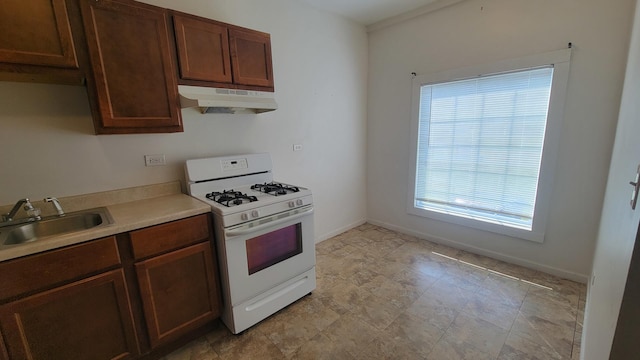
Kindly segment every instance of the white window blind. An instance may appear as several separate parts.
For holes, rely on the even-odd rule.
[[[554,67],[549,66],[463,80],[420,86],[420,94],[414,207],[469,218],[531,231],[532,226]]]

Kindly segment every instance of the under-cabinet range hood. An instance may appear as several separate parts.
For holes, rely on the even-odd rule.
[[[204,115],[205,113],[246,114],[254,114],[277,110],[277,104],[274,98],[274,93],[270,92],[247,90],[201,87],[180,85],[178,87],[181,105],[182,108],[194,107],[198,107]]]

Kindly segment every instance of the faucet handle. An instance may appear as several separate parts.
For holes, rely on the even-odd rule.
[[[28,216],[33,218],[37,220],[41,220],[40,213],[41,215],[41,211],[40,209],[33,206],[28,198],[24,198],[26,199],[23,199],[24,203],[23,209],[24,209]]]
[[[20,200],[21,201],[24,203],[23,208],[25,211],[29,211],[34,209],[34,208],[29,199],[27,198]]]
[[[61,205],[57,198],[53,197],[47,197],[42,201],[52,203],[53,206],[56,211],[58,216],[60,216],[60,217],[65,215],[64,210],[63,210]]]
[[[40,208],[34,208],[33,206],[29,207],[25,206],[25,209],[28,216],[38,219],[40,219],[40,216],[41,212]]]

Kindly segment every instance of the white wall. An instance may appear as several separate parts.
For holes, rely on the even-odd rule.
[[[10,204],[23,197],[66,196],[162,182],[178,179],[184,181],[183,164],[186,159],[249,152],[271,152],[276,179],[309,187],[313,190],[316,207],[316,238],[321,240],[366,218],[365,210],[366,118],[367,36],[364,27],[292,0],[214,0],[193,0],[175,1],[147,0],[145,2],[271,33],[276,97],[279,107],[277,111],[259,115],[201,115],[194,109],[183,109],[184,133],[137,135],[94,135],[85,87],[0,82],[0,204]],[[166,154],[168,165],[164,167],[144,167],[143,154]],[[304,145],[303,151],[293,153],[293,143]]]
[[[638,225],[640,221],[640,205],[633,211],[629,205],[630,196],[633,189],[628,183],[634,179],[640,159],[640,144],[637,137],[640,132],[640,104],[638,100],[640,96],[640,6],[636,6],[634,27],[632,35],[615,141],[595,252],[591,279],[588,289],[581,352],[584,360],[616,359],[627,359],[638,358],[637,343],[638,322],[637,279],[635,275],[640,267],[638,232]]]
[[[374,222],[474,251],[586,282],[590,270],[607,175],[621,92],[634,4],[633,0],[604,1],[600,0],[468,0],[453,6],[371,33],[369,38],[368,147],[368,218]],[[406,204],[410,166],[409,160],[411,72],[423,74],[487,63],[565,48],[570,41],[574,45],[564,121],[545,242],[540,244],[406,214]]]

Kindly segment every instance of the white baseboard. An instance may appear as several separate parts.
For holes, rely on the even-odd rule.
[[[524,259],[480,248],[448,239],[414,231],[406,228],[375,220],[369,218],[366,222],[402,233],[443,245],[449,246],[474,253],[528,268],[536,270],[570,280],[585,284],[588,283],[589,276],[558,268],[534,262]]]
[[[333,237],[363,224],[367,222],[367,220],[365,219],[360,219],[360,220],[334,230],[330,232],[317,237],[316,236],[315,243],[318,243]]]

